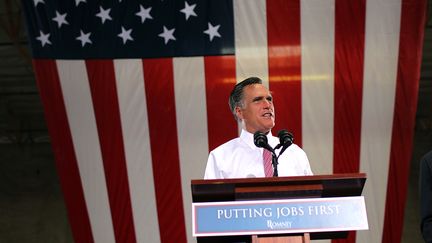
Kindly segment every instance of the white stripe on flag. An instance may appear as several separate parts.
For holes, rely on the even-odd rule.
[[[86,68],[84,61],[56,61],[67,114],[70,127],[75,152],[82,182],[86,204],[89,215],[94,241],[111,243],[115,243],[114,233],[109,203],[103,164],[96,124],[92,100]]]
[[[234,7],[235,25],[235,44],[236,66],[236,76],[237,82],[239,82],[246,78],[253,76],[260,77],[263,81],[264,85],[268,88],[268,60],[267,37],[266,4],[265,0],[254,1],[246,0],[238,0],[233,2]]]
[[[174,85],[177,125],[177,132],[179,148],[179,154],[182,185],[182,193],[185,216],[186,231],[188,242],[196,242],[196,239],[192,237],[192,228],[191,207],[192,199],[190,183],[190,179],[199,179],[203,178],[203,173],[205,169],[208,153],[207,124],[206,101],[206,96],[204,66],[204,62],[202,57],[195,57],[191,58],[173,58]]]
[[[364,190],[369,222],[370,231],[360,231],[357,235],[357,242],[381,242],[384,221],[387,186],[394,107],[398,57],[401,4],[400,0],[383,0],[381,1],[368,1],[366,5],[367,9],[366,14],[364,86],[362,112],[360,171],[367,172],[368,177]]]
[[[312,1],[306,0],[302,0],[300,4],[301,8],[301,27],[302,71],[302,125],[303,147],[307,154],[315,174],[331,174],[333,166],[333,155],[334,87],[334,15],[334,0]]]
[[[130,59],[114,60],[116,80],[123,137],[127,167],[131,200],[137,243],[153,242],[156,243],[160,242],[160,238],[159,229],[154,186],[148,122],[146,101],[143,72],[143,65],[141,59],[129,60]]]

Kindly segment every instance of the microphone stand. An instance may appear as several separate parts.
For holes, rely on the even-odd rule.
[[[278,167],[277,169],[278,161],[278,155],[277,157],[275,153],[272,153],[272,163],[274,171],[273,176],[274,177],[278,177]]]
[[[273,176],[274,177],[278,177],[278,169],[277,167],[278,163],[278,159],[281,155],[292,143],[293,142],[286,144],[279,144],[273,149],[272,154],[272,163],[274,171]],[[276,157],[276,150],[280,148],[281,146],[282,148],[278,155]]]

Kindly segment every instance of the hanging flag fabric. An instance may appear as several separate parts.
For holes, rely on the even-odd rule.
[[[228,107],[228,95],[234,84],[250,76],[259,76],[273,93],[276,110],[276,126],[272,133],[285,128],[294,134],[295,141],[308,155],[314,174],[363,172],[368,174],[364,190],[370,230],[353,233],[340,242],[399,242],[401,238],[412,146],[426,8],[426,0],[347,1],[343,0],[308,1],[304,0],[101,1],[73,0],[57,1],[35,0],[22,2],[25,14],[35,73],[41,96],[71,228],[76,242],[197,242],[192,236],[190,179],[202,179],[209,151],[238,135],[238,127]]]

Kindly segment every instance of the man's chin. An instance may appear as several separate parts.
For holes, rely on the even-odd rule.
[[[270,130],[275,126],[274,120],[273,122],[267,125],[266,128]]]
[[[266,126],[262,129],[263,131],[261,132],[267,133],[271,131],[275,124],[273,122],[273,124]]]

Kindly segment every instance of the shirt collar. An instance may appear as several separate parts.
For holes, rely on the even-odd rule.
[[[253,149],[261,149],[263,148],[258,148],[254,143],[254,134],[251,133],[243,129],[241,130],[240,139],[241,139],[250,147]],[[273,137],[271,131],[266,135],[269,142],[269,144]]]

